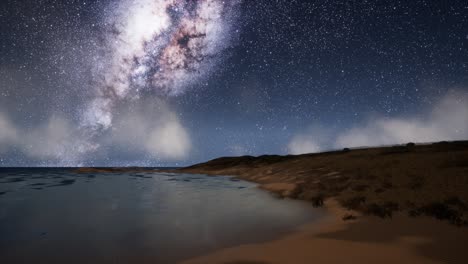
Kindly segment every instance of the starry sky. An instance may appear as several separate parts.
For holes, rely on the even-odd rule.
[[[277,154],[297,154],[353,147],[468,139],[468,1],[416,0],[412,1],[380,0],[347,1],[341,0],[99,0],[2,0],[0,4],[0,166],[182,166],[222,156]]]

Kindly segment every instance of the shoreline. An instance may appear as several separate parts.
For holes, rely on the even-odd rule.
[[[294,231],[277,239],[266,242],[245,244],[214,251],[208,254],[188,259],[180,263],[189,264],[265,264],[284,263],[291,264],[332,263],[447,263],[466,264],[468,239],[468,141],[442,142],[423,145],[412,144],[364,149],[344,149],[340,151],[292,156],[249,156],[220,158],[188,167],[172,170],[155,170],[161,172],[215,175],[227,175],[258,184],[258,188],[265,190],[281,198],[288,198],[306,201],[315,207],[322,207],[326,212],[322,219],[299,227]]]
[[[468,256],[465,246],[468,242],[468,229],[458,227],[427,217],[413,218],[399,214],[390,219],[382,219],[371,216],[360,217],[354,220],[343,221],[342,216],[350,214],[360,214],[354,211],[345,209],[334,199],[325,200],[324,208],[327,214],[318,221],[300,226],[294,231],[277,239],[262,243],[252,243],[218,250],[208,254],[188,259],[178,263],[185,264],[263,264],[286,263],[295,264],[318,263],[354,263],[358,262],[363,264],[380,263],[422,263],[426,264],[445,263],[463,264]]]
[[[180,173],[193,173],[213,175],[228,175],[258,184],[258,188],[268,191],[281,198],[289,198],[308,201],[315,207],[323,207],[328,215],[321,220],[300,227],[295,231],[278,239],[263,243],[256,243],[227,248],[181,262],[185,264],[268,264],[281,263],[294,264],[327,263],[447,263],[466,264],[468,239],[468,141],[442,142],[423,145],[408,144],[399,146],[348,150],[294,156],[226,157],[175,170]]]
[[[382,147],[363,149],[345,149],[341,151],[285,156],[270,155],[255,157],[250,156],[218,158],[207,162],[175,170],[180,173],[216,175],[228,175],[259,184],[260,188],[274,193],[279,196],[308,201],[317,207],[322,206],[324,200],[331,198],[336,199],[342,207],[368,215],[372,215],[384,218],[391,218],[393,214],[405,213],[410,216],[429,216],[459,226],[468,226],[468,141],[458,141],[456,142],[440,142],[423,145],[408,144],[389,147]]]

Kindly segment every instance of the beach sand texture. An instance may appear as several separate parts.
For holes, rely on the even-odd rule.
[[[284,263],[298,264],[323,263],[467,263],[468,251],[468,141],[416,145],[412,144],[388,147],[357,149],[293,156],[275,156],[219,158],[208,162],[181,169],[184,173],[199,173],[217,175],[230,175],[258,183],[260,188],[270,191],[279,197],[305,200],[317,207],[323,207],[329,214],[321,222],[303,226],[290,235],[266,243],[243,245],[223,250],[189,260],[183,263],[265,264]]]

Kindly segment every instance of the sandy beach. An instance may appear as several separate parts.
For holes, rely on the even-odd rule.
[[[468,239],[468,141],[456,142],[444,142],[422,145],[412,144],[375,148],[348,150],[293,156],[273,156],[221,158],[178,170],[187,173],[199,173],[215,175],[231,175],[246,180],[258,183],[260,188],[270,192],[280,198],[289,198],[309,201],[313,206],[326,211],[326,216],[321,221],[302,226],[289,235],[264,243],[237,246],[188,260],[184,264],[220,263],[229,264],[257,264],[290,263],[294,264],[327,263],[466,263]]]
[[[343,209],[336,201],[330,200],[325,203],[325,209],[329,215],[317,223],[301,226],[293,233],[273,241],[257,244],[248,244],[226,249],[182,262],[184,264],[266,264],[283,263],[298,264],[321,263],[433,263],[465,263],[468,256],[466,249],[468,242],[468,229],[458,227],[426,217],[412,218],[402,215],[396,215],[391,219],[384,219],[373,217],[360,217],[356,220],[342,221],[343,216],[356,213]]]
[[[468,141],[443,142],[421,145],[410,144],[386,147],[357,149],[293,156],[225,157],[169,172],[217,175],[230,175],[245,180],[257,183],[259,188],[269,192],[279,199],[298,199],[310,202],[311,210],[323,210],[325,215],[321,220],[301,226],[289,234],[267,242],[247,244],[226,248],[186,260],[183,264],[284,264],[335,263],[448,263],[458,264],[466,263],[468,238]],[[101,171],[141,170],[141,168],[107,169]],[[85,173],[92,169],[80,169]],[[276,219],[264,219],[271,222]]]

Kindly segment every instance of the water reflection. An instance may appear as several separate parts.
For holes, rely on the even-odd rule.
[[[318,216],[316,211],[301,202],[275,199],[267,193],[259,190],[253,184],[228,177],[216,177],[200,175],[181,175],[165,173],[126,173],[78,174],[70,170],[56,169],[0,170],[0,263],[116,263],[147,263],[172,263],[178,260],[228,246],[270,239],[306,221],[310,221]]]

